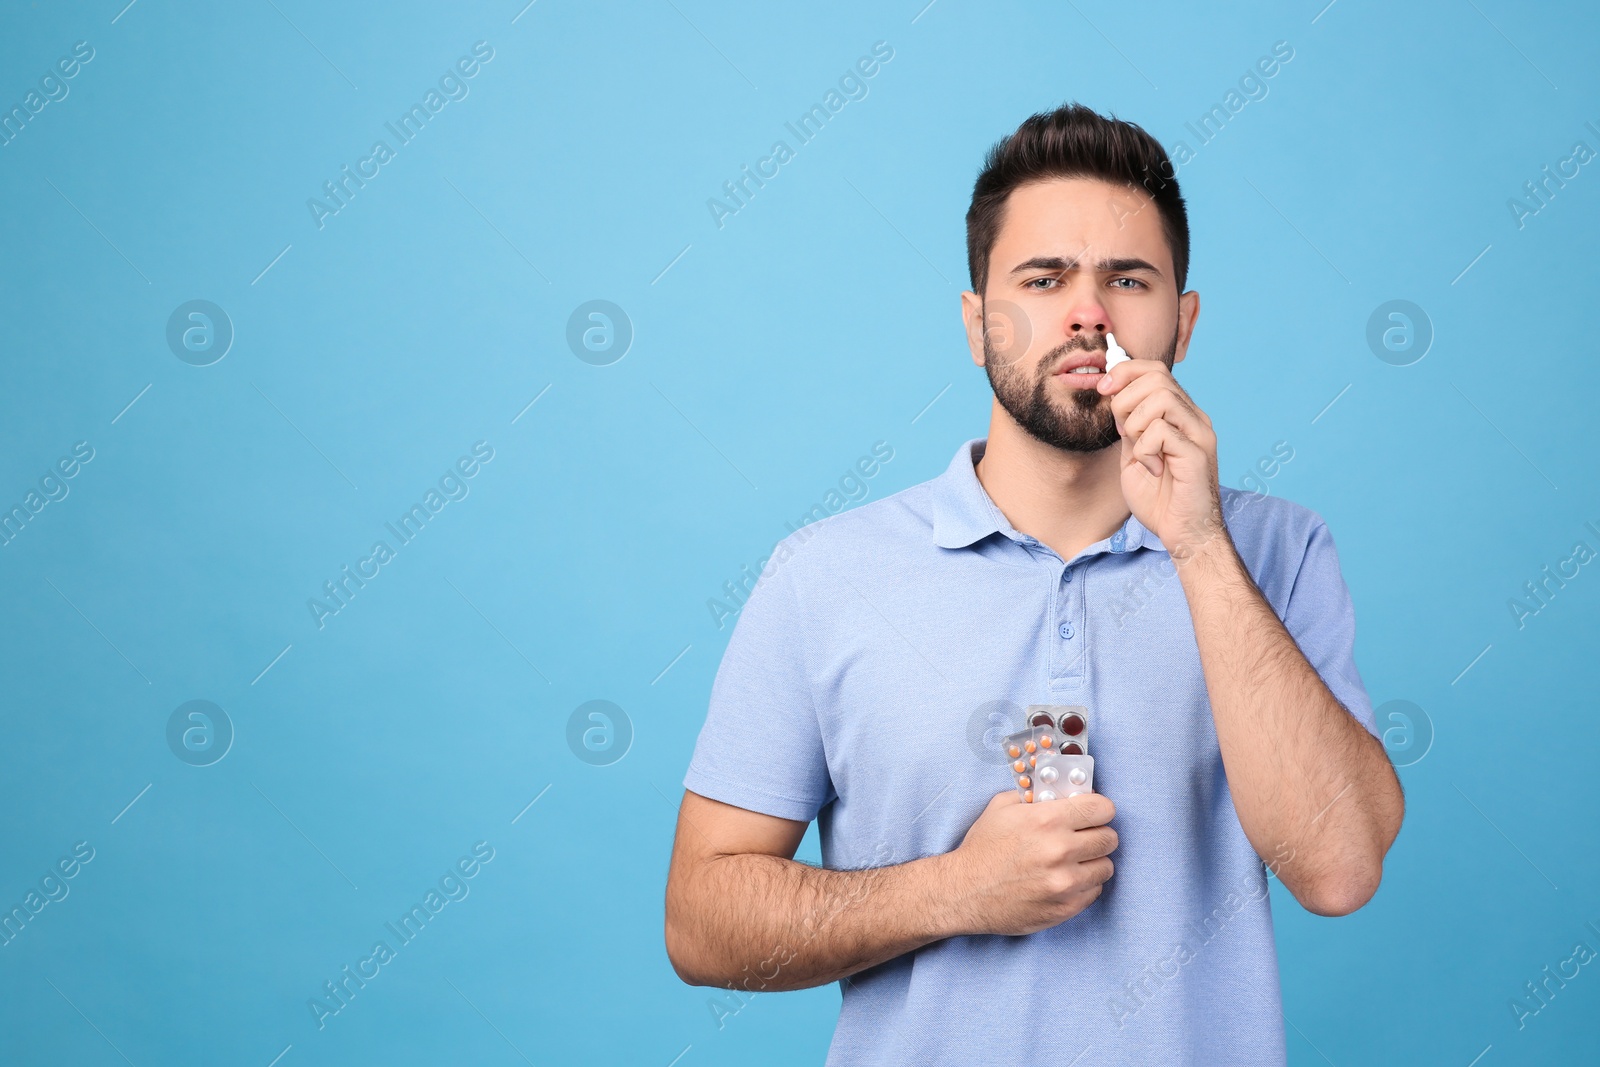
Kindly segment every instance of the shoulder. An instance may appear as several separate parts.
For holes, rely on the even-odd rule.
[[[919,545],[933,546],[932,482],[923,482],[851,509],[814,520],[790,533],[775,545],[767,573],[782,567],[798,587],[821,580],[866,560],[883,560],[887,554],[903,555],[907,548]]]
[[[1315,510],[1285,498],[1225,487],[1221,487],[1221,499],[1224,518],[1237,551],[1263,594],[1281,611],[1310,557],[1333,550],[1332,537],[1322,516]]]
[[[1271,549],[1280,549],[1296,544],[1305,546],[1320,527],[1326,529],[1326,524],[1320,514],[1310,508],[1285,498],[1222,486],[1220,490],[1223,515],[1231,536],[1242,553],[1246,544]]]

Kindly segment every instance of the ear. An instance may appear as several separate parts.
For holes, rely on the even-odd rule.
[[[1200,309],[1200,296],[1197,291],[1191,290],[1180,295],[1177,336],[1174,352],[1174,363],[1182,361],[1185,357]]]
[[[962,315],[971,356],[975,365],[982,368],[985,364],[983,339],[984,327],[981,299],[974,292],[966,291],[961,294]]]

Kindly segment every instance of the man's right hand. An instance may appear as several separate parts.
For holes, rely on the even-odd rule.
[[[1044,802],[1024,803],[1014,789],[996,795],[969,829],[959,847],[945,856],[951,899],[959,901],[959,933],[1024,935],[1052,927],[1078,914],[1099,896],[1103,885],[1114,874],[1110,854],[1118,845],[1117,833],[1108,824],[1116,814],[1114,804],[1104,795],[1089,793]]]

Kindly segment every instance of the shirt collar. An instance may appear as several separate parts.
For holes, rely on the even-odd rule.
[[[965,548],[996,532],[1016,541],[1023,542],[1030,540],[1014,528],[995,505],[976,475],[975,464],[984,456],[987,438],[966,440],[958,449],[946,471],[931,482],[934,541],[939,546],[950,549]],[[1104,550],[1116,553],[1131,552],[1139,548],[1166,551],[1158,538],[1131,515],[1112,536],[1100,543]]]

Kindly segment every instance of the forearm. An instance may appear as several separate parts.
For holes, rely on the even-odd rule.
[[[1378,886],[1384,856],[1397,833],[1404,804],[1398,782],[1380,743],[1335,699],[1256,586],[1225,534],[1196,550],[1179,568],[1188,601],[1230,791],[1245,834],[1302,904],[1321,914],[1343,914],[1360,906]]]
[[[735,854],[706,859],[667,900],[668,951],[680,976],[690,983],[756,991],[798,990],[834,981],[953,934],[957,923],[942,887],[946,856],[934,856],[895,866],[857,870],[827,870],[771,855]]]

